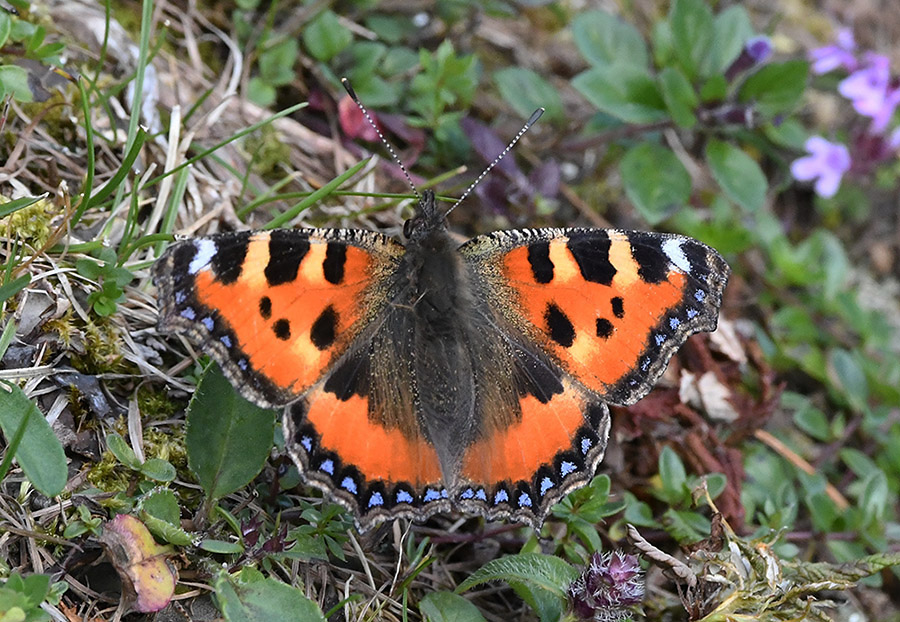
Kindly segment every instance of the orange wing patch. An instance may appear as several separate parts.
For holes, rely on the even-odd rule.
[[[395,258],[403,249],[388,239],[366,231],[276,230],[269,232],[247,232],[190,240],[173,246],[157,266],[156,279],[163,293],[160,326],[187,329],[206,340],[214,357],[252,400],[265,406],[281,405],[302,394],[321,378],[359,332],[367,319],[382,306],[378,286],[384,282],[379,277],[395,269]]]

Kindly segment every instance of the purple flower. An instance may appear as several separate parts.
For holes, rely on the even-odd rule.
[[[741,73],[766,61],[771,55],[773,48],[770,38],[763,35],[753,37],[746,42],[740,54],[725,71],[725,76],[728,81],[732,80]]]
[[[809,57],[812,62],[811,71],[818,75],[826,73],[843,66],[848,71],[853,71],[859,66],[853,53],[856,47],[852,31],[848,28],[843,28],[838,31],[837,44],[830,45],[814,49],[809,53]]]
[[[841,94],[850,100],[858,113],[873,118],[872,132],[880,132],[885,129],[892,117],[897,106],[900,102],[900,90],[892,83],[890,74],[889,59],[885,56],[867,52],[866,57],[867,65],[863,68],[856,71],[839,83],[838,89]]]
[[[848,149],[842,144],[830,142],[819,136],[813,136],[806,141],[805,148],[810,155],[795,160],[791,165],[791,172],[795,179],[802,181],[809,181],[815,179],[814,190],[820,196],[827,198],[833,197],[840,185],[843,174],[849,170],[851,163]]]
[[[637,557],[617,551],[605,554],[595,553],[582,573],[569,587],[569,595],[573,611],[581,620],[623,620],[631,616],[630,608],[642,602],[644,591],[644,580]]]

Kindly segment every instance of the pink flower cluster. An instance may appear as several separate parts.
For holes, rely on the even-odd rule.
[[[631,618],[634,612],[633,608],[642,602],[644,594],[644,576],[637,557],[620,551],[616,551],[609,553],[594,553],[581,574],[570,586],[568,592],[573,614],[580,620],[591,621],[600,620],[615,622]]]
[[[804,146],[809,154],[793,162],[791,166],[792,176],[801,181],[815,181],[814,190],[818,195],[828,198],[837,192],[844,174],[853,167],[861,172],[890,157],[900,145],[900,127],[885,134],[900,102],[900,81],[890,73],[889,59],[885,56],[871,52],[859,54],[851,29],[840,29],[834,44],[810,51],[811,71],[815,74],[822,74],[841,69],[850,74],[838,84],[838,92],[850,102],[859,115],[872,119],[867,129],[852,136],[851,146],[854,154],[845,145],[829,141],[819,136],[810,137]]]

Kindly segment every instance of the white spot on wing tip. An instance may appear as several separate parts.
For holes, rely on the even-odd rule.
[[[691,274],[691,265],[682,248],[682,244],[683,240],[679,239],[667,239],[662,246],[662,250],[669,259],[671,263],[683,272],[687,274]]]
[[[209,264],[216,252],[216,246],[215,242],[209,239],[197,239],[193,241],[196,252],[188,267],[188,272],[193,275],[197,274],[199,271]]]

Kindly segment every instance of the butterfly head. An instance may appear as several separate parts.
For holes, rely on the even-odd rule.
[[[416,241],[426,237],[436,231],[447,229],[446,211],[440,209],[436,204],[434,192],[430,190],[424,190],[418,202],[414,216],[404,222],[403,235],[407,240]]]

